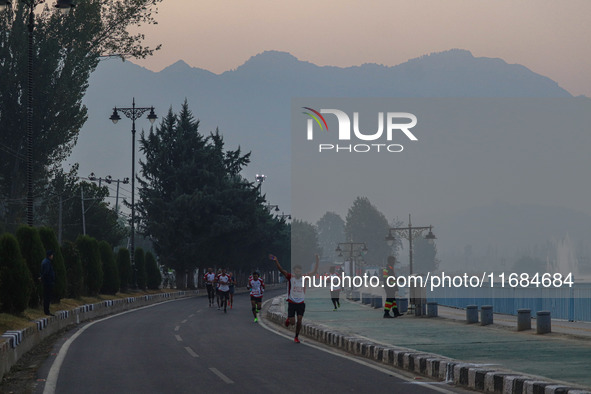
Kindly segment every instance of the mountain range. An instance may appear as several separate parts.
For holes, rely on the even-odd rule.
[[[93,172],[98,176],[128,177],[130,172],[131,122],[124,118],[115,127],[108,119],[114,107],[131,107],[133,97],[137,106],[154,108],[161,119],[171,107],[176,112],[186,98],[196,118],[200,119],[201,132],[208,133],[219,127],[229,148],[239,146],[245,151],[252,151],[252,163],[243,174],[254,181],[255,174],[262,173],[267,176],[262,188],[270,203],[279,205],[281,211],[289,213],[291,206],[290,181],[291,171],[290,154],[290,108],[292,98],[305,97],[442,97],[568,98],[572,96],[555,82],[521,65],[508,63],[498,58],[474,57],[468,50],[455,49],[426,55],[395,66],[371,64],[349,67],[318,66],[298,59],[286,52],[268,51],[252,57],[235,69],[218,74],[190,66],[181,60],[156,73],[131,62],[112,59],[103,61],[92,75],[84,102],[89,110],[88,120],[80,134],[70,162],[79,162],[81,177]],[[149,130],[149,124],[144,118],[136,122],[137,130]],[[441,220],[453,223],[455,217],[442,215]],[[464,247],[454,242],[454,251]],[[577,207],[572,207],[572,212],[581,212]],[[455,238],[461,241],[462,235],[458,233]],[[528,202],[514,201],[519,205]]]

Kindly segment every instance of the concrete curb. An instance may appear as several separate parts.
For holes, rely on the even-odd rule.
[[[345,334],[317,323],[303,321],[301,334],[320,342],[340,349],[349,353],[391,366],[459,386],[486,393],[523,394],[591,394],[591,391],[573,386],[567,386],[563,383],[546,380],[542,378],[505,370],[499,370],[476,364],[467,363],[437,355],[374,342],[366,338]],[[283,326],[287,316],[283,311],[283,296],[274,298],[266,313],[266,319]]]
[[[0,344],[0,380],[15,365],[22,356],[41,343],[44,339],[69,327],[87,321],[114,314],[165,301],[199,295],[199,290],[191,290],[189,291],[179,291],[172,293],[164,293],[149,295],[144,295],[122,299],[104,301],[97,303],[84,305],[68,311],[56,311],[54,316],[39,319],[34,321],[35,325],[22,330],[7,331],[2,336]]]

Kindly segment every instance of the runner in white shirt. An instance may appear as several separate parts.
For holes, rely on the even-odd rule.
[[[250,290],[250,297],[253,315],[254,315],[254,323],[258,322],[257,314],[261,307],[264,290],[265,287],[263,279],[259,277],[258,271],[255,271],[249,279],[247,289]]]
[[[215,292],[214,283],[216,276],[212,268],[208,268],[208,271],[205,273],[204,278],[204,283],[205,281],[208,297],[209,303],[209,307],[213,307],[214,305]]]
[[[295,316],[297,315],[297,323],[295,329],[295,335],[294,342],[300,344],[299,335],[305,310],[305,289],[303,285],[302,268],[300,265],[295,265],[293,274],[289,273],[280,266],[277,256],[269,255],[270,259],[275,261],[277,268],[285,277],[288,283],[288,316],[285,322],[286,327],[288,327],[296,322]],[[319,262],[319,257],[317,254],[314,270],[311,272],[306,274],[306,276],[311,276],[317,273]]]
[[[338,308],[340,308],[340,297],[341,287],[339,286],[334,286],[330,292],[332,302],[334,307],[333,311],[337,311]],[[335,267],[334,266],[329,269],[331,281],[330,283],[333,283],[332,278],[334,276],[338,277],[338,276],[335,271]],[[334,283],[341,283],[336,281],[335,281]]]
[[[231,277],[226,273],[226,269],[222,267],[222,272],[216,277],[215,281],[218,285],[218,293],[220,297],[221,304],[223,307],[224,313],[227,313],[227,305],[229,297]]]

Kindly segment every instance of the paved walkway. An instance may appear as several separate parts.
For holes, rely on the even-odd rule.
[[[499,367],[528,374],[585,386],[591,388],[591,374],[589,370],[591,363],[591,323],[558,321],[552,320],[552,333],[543,335],[536,334],[535,319],[532,320],[532,330],[516,332],[516,316],[494,314],[494,325],[486,326],[465,323],[465,310],[439,306],[439,318],[418,317],[407,315],[394,319],[383,319],[383,311],[360,303],[341,299],[341,308],[334,312],[327,290],[321,289],[310,289],[307,293],[305,320],[317,322],[345,333],[354,334],[369,338],[377,342],[433,353],[467,362]]]

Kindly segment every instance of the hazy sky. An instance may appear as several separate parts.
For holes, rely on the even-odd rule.
[[[375,63],[393,66],[422,55],[457,48],[470,50],[476,57],[499,57],[510,63],[521,64],[538,73],[549,77],[572,94],[591,96],[591,54],[587,43],[591,32],[588,24],[591,13],[591,0],[408,0],[404,1],[392,0],[218,0],[212,1],[190,0],[164,0],[159,7],[158,26],[142,27],[150,44],[163,43],[163,48],[154,56],[138,63],[156,72],[181,58],[192,66],[219,73],[238,67],[250,57],[266,50],[277,50],[289,52],[301,60],[321,65],[351,66],[366,63]]]

